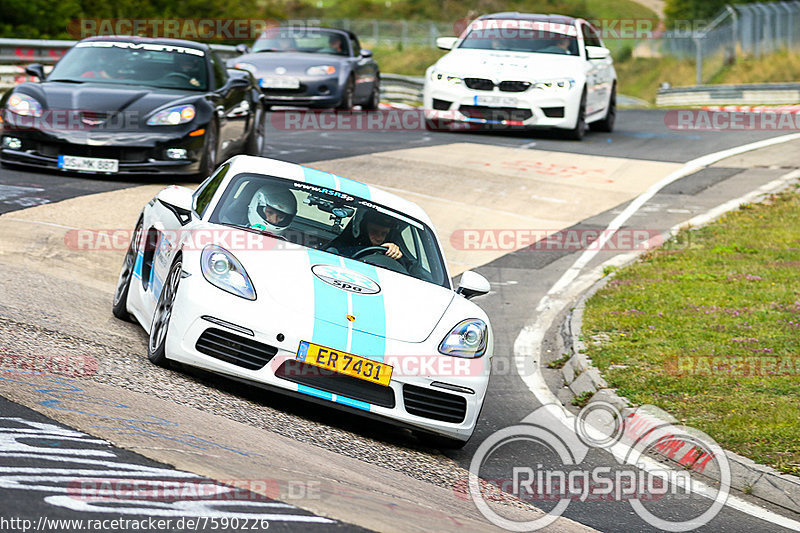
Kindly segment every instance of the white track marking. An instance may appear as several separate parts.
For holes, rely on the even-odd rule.
[[[546,332],[559,314],[570,301],[589,288],[600,276],[602,265],[579,277],[582,270],[596,255],[612,235],[651,198],[667,185],[698,170],[728,157],[800,138],[800,134],[792,134],[745,145],[707,155],[690,161],[652,186],[638,197],[619,214],[599,236],[596,247],[583,253],[542,298],[536,308],[537,317],[522,329],[514,343],[515,363],[522,380],[541,404],[552,406],[551,412],[570,430],[574,427],[574,415],[565,409],[545,381],[541,373],[539,351]],[[724,505],[759,519],[800,532],[800,522],[794,520],[760,507],[733,495],[729,495]],[[723,213],[800,175],[800,171],[794,171],[739,198],[732,200],[690,220],[695,225],[709,221]],[[699,495],[712,499],[716,496],[716,489],[695,480],[692,484],[692,491]],[[629,447],[617,442],[609,451],[617,458],[625,458]],[[646,470],[664,468],[663,464],[646,457],[641,466]],[[531,374],[525,371],[527,360],[533,360],[535,371]],[[674,231],[686,224],[675,226]]]

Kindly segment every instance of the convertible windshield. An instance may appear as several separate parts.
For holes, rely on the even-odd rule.
[[[449,284],[439,246],[431,229],[423,223],[396,211],[361,198],[311,184],[256,174],[243,173],[233,178],[210,218],[210,222],[243,228],[337,255],[350,258],[449,288]],[[402,256],[393,259],[388,251],[392,244],[398,248]]]
[[[568,31],[563,32],[552,29],[543,29],[520,26],[507,27],[479,27],[471,29],[458,48],[519,52],[556,54],[578,56],[579,52],[577,39],[576,35],[570,35]]]
[[[52,81],[83,82],[95,82],[126,85],[145,85],[154,87],[204,91],[208,86],[208,76],[204,51],[194,48],[152,43],[139,43],[120,41],[85,41],[76,44],[54,68],[48,79]]]
[[[314,28],[271,28],[264,32],[253,45],[252,52],[296,52],[330,54],[348,56],[349,52],[346,33],[338,31]]]

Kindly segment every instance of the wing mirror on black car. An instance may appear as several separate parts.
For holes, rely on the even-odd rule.
[[[228,80],[225,85],[225,88],[229,89],[238,88],[246,88],[251,85],[250,76],[248,72],[237,69],[227,69],[230,76]]]
[[[43,64],[35,63],[26,66],[25,69],[26,74],[37,77],[40,81],[44,81],[45,77]]]

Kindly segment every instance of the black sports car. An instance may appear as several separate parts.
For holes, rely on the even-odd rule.
[[[362,49],[356,35],[348,31],[323,28],[295,27],[267,28],[255,42],[251,51],[242,56],[228,60],[228,65],[250,71],[257,80],[264,95],[264,104],[350,109],[355,105],[360,105],[365,109],[378,109],[380,94],[380,78],[379,69],[370,50]]]
[[[209,175],[219,161],[241,152],[259,155],[263,144],[264,128],[264,109],[259,91],[252,76],[246,71],[227,68],[207,45],[181,40],[115,36],[89,38],[76,43],[45,78],[42,65],[32,64],[25,70],[43,81],[22,83],[0,98],[0,163],[92,173],[156,173]]]

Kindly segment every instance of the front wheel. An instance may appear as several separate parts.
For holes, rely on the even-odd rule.
[[[153,317],[148,344],[148,359],[157,366],[168,367],[165,349],[168,329],[178,288],[182,275],[182,261],[180,257],[175,260],[170,270],[158,301]]]
[[[606,132],[612,132],[614,128],[617,111],[617,91],[616,84],[614,84],[612,90],[605,117],[601,120],[592,124],[591,129],[595,131]]]
[[[571,129],[565,131],[565,138],[573,140],[582,140],[586,132],[587,127],[586,120],[586,91],[584,90],[582,94],[575,126]]]
[[[376,110],[379,108],[380,100],[380,83],[379,78],[376,78],[369,100],[363,105],[363,110]]]
[[[141,237],[143,225],[143,221],[140,219],[135,228],[133,236],[125,256],[114,295],[112,310],[115,317],[121,320],[130,321],[131,317],[127,310],[127,304],[128,296],[136,260],[138,253],[138,245]]]
[[[202,156],[199,173],[199,177],[202,179],[211,175],[212,172],[216,169],[216,165],[218,150],[217,130],[216,126],[213,122],[208,125],[206,136],[206,142],[204,146],[204,152]]]
[[[341,99],[336,109],[347,111],[352,109],[354,104],[354,100],[355,84],[353,78],[349,78],[347,82]]]

